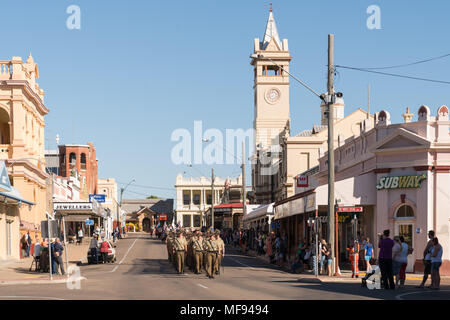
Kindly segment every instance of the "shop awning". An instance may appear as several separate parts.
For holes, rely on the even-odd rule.
[[[274,203],[270,203],[272,204],[261,205],[255,208],[249,212],[247,214],[244,218],[243,216],[243,221],[248,221],[259,218],[265,216],[273,215],[273,207]],[[247,206],[247,211],[249,207],[250,206]]]
[[[21,195],[17,188],[13,187],[11,187],[11,191],[6,191],[0,192],[0,200],[2,195],[5,199],[4,200],[6,203],[10,201],[13,203],[19,203],[17,204],[24,203],[28,205],[36,205],[33,202],[25,200]]]
[[[280,219],[295,215],[313,211],[317,210],[316,194],[315,190],[310,190],[305,192],[304,192],[279,201],[274,204],[274,219]]]

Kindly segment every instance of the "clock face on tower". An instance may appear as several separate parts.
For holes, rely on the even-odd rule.
[[[280,98],[280,94],[279,90],[275,88],[270,88],[272,89],[267,90],[265,96],[266,101],[272,104],[276,103],[279,99]]]

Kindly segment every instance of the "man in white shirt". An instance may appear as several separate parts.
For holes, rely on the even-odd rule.
[[[79,227],[78,234],[79,244],[82,244],[83,237],[84,235],[83,236],[83,231],[81,227]]]

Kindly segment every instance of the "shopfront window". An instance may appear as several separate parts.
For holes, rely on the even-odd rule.
[[[398,218],[403,218],[414,217],[414,212],[412,208],[408,205],[402,205],[401,207],[397,209],[396,216]]]

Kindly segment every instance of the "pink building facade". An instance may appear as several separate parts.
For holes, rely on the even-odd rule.
[[[335,151],[336,175],[335,189],[336,199],[339,205],[348,206],[363,206],[364,211],[358,217],[357,233],[360,237],[369,236],[378,249],[378,234],[389,228],[392,237],[396,235],[403,235],[408,243],[415,249],[409,257],[407,270],[419,272],[423,270],[422,258],[424,249],[428,240],[427,235],[428,230],[434,230],[444,250],[441,274],[450,275],[450,154],[449,111],[446,106],[439,107],[434,115],[428,106],[421,106],[418,110],[417,121],[412,122],[413,114],[408,111],[403,115],[405,123],[391,124],[389,112],[384,110],[375,114],[375,120],[365,120],[360,125],[361,134],[342,141],[338,139]],[[315,189],[317,208],[327,205],[327,154],[319,159],[319,171],[315,176],[320,185]],[[343,223],[339,223],[339,250],[342,255],[345,247],[357,232],[348,232],[349,228]]]

